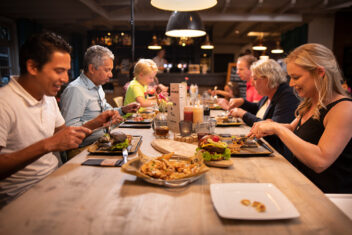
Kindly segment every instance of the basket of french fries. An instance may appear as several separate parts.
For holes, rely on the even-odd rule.
[[[210,169],[204,164],[202,156],[199,154],[197,154],[192,157],[182,157],[174,156],[174,153],[164,154],[158,157],[151,157],[144,154],[138,149],[138,157],[128,162],[122,166],[122,172],[134,175],[150,183],[170,187],[181,187],[193,182],[201,177],[205,173]]]

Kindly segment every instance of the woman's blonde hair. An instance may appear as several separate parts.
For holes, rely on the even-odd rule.
[[[134,68],[134,76],[136,76],[141,73],[144,74],[148,74],[152,72],[157,72],[158,70],[158,68],[154,61],[150,59],[139,59],[139,60],[136,64]]]
[[[271,89],[277,88],[279,85],[287,81],[286,75],[282,68],[281,67],[276,61],[272,59],[267,59],[269,60],[260,60],[253,63],[250,68],[252,75],[260,77],[266,77],[268,80],[268,87]]]
[[[311,43],[309,44],[305,44],[297,48],[289,54],[285,60],[286,64],[293,63],[298,66],[310,72],[310,73],[314,80],[315,86],[318,92],[318,104],[316,108],[314,113],[313,118],[319,119],[320,114],[319,109],[324,108],[331,100],[334,94],[335,93],[343,95],[347,95],[340,84],[343,80],[337,61],[331,50],[320,44]],[[312,100],[309,98],[304,98],[301,103],[298,107],[296,111],[296,115],[302,116],[309,111],[312,106]],[[323,68],[325,71],[324,76],[320,77],[318,73],[318,68]]]

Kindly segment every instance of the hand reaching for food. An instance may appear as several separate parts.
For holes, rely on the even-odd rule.
[[[46,140],[47,141],[46,145],[49,152],[60,151],[65,151],[71,149],[78,148],[79,146],[87,135],[91,134],[91,130],[85,127],[81,126],[80,127],[74,126],[68,126],[66,127],[65,127],[61,130],[57,132],[51,137]]]
[[[254,123],[248,135],[248,136],[252,137],[261,138],[265,136],[272,135],[274,136],[277,125],[281,125],[278,123],[274,122],[271,120],[263,121],[262,121]]]

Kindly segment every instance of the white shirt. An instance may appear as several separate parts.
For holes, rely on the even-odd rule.
[[[154,61],[158,68],[158,72],[162,72],[164,71],[159,69],[162,67],[164,67],[164,64],[168,63],[167,62],[167,60],[158,56],[157,56],[153,58],[153,62]]]
[[[266,101],[260,108],[256,114],[256,118],[257,117],[261,119],[264,119],[264,116],[267,109],[270,103],[270,101],[268,98]]]
[[[45,96],[39,101],[30,95],[17,81],[18,78],[12,77],[8,85],[0,88],[0,145],[2,149],[0,153],[9,153],[17,151],[35,143],[54,134],[55,128],[64,125],[64,120],[61,114],[56,101],[54,97]],[[0,181],[0,205],[8,202],[22,193],[54,171],[58,165],[58,161],[53,153],[48,153],[38,159],[5,179]]]

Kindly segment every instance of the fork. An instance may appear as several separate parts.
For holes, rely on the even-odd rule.
[[[127,148],[123,148],[122,153],[123,159],[123,163],[121,164],[126,164],[128,160],[128,152]]]

